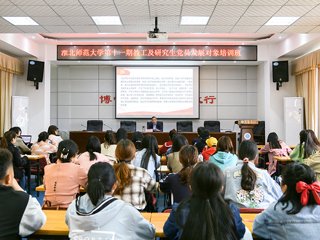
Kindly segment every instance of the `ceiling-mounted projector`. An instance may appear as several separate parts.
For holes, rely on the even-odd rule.
[[[159,32],[159,30],[157,26],[157,17],[155,17],[155,26],[154,31],[149,31],[147,34],[147,42],[152,43],[163,43],[167,42],[168,38],[168,34],[165,32]]]

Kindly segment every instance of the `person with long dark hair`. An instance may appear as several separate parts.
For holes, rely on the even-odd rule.
[[[13,157],[12,160],[14,172],[14,178],[19,180],[19,184],[24,190],[25,188],[25,175],[23,171],[23,170],[19,168],[22,167],[26,164],[28,160],[26,156],[25,156],[21,158],[20,152],[19,148],[14,145],[17,137],[16,133],[12,131],[7,131],[1,139],[0,148],[4,148],[9,150],[12,154]]]
[[[269,164],[268,168],[268,172],[271,176],[276,172],[277,168],[277,161],[272,157],[277,156],[282,156],[287,157],[292,151],[292,149],[285,143],[279,139],[277,134],[275,132],[271,132],[268,136],[266,145],[259,150],[264,154],[268,153]]]
[[[280,187],[270,176],[267,171],[259,169],[255,166],[259,155],[256,143],[252,141],[242,141],[238,150],[238,156],[239,160],[235,166],[225,168],[224,174],[225,176],[225,192],[224,199],[230,199],[238,208],[250,208],[265,209],[272,203],[278,200],[282,195]]]
[[[147,220],[131,205],[127,204],[123,201],[113,197],[112,196],[117,186],[117,178],[113,168],[110,164],[99,162],[91,166],[88,173],[87,194],[78,198],[72,202],[68,208],[66,215],[66,222],[70,229],[69,234],[69,239],[128,239],[126,238],[148,240],[154,239],[155,235],[155,227]],[[109,234],[114,237],[108,238]]]
[[[171,129],[173,130],[170,130],[169,135],[169,139],[171,139],[167,142],[165,142],[159,150],[159,154],[165,154],[171,147],[172,149],[172,141],[173,137],[177,134],[177,131],[175,129]]]
[[[320,142],[316,136],[314,131],[310,129],[306,130],[311,134],[312,139],[315,144],[320,147]]]
[[[127,139],[127,131],[123,128],[119,128],[116,134],[116,140],[117,144],[120,140],[124,139]]]
[[[320,184],[317,180],[314,171],[307,165],[296,162],[287,165],[282,172],[282,178],[281,187],[283,195],[278,201],[272,204],[264,211],[257,216],[255,218],[253,225],[253,232],[255,235],[264,239],[280,240],[285,239],[295,240],[306,239],[319,239],[320,213]]]
[[[203,163],[199,163],[191,173],[190,182],[190,187],[192,190],[192,196],[182,201],[180,204],[174,203],[170,215],[163,228],[164,234],[171,239],[190,240],[227,239],[231,240],[240,239],[244,236],[245,231],[245,227],[240,216],[238,208],[232,204],[228,205],[221,195],[221,192],[223,188],[223,173],[216,165],[210,162],[205,162]]]
[[[70,140],[65,140],[60,142],[58,147],[57,156],[58,160],[55,164],[47,165],[44,169],[44,174],[43,183],[46,190],[44,200],[45,206],[53,206],[68,207],[70,203],[74,200],[79,192],[79,186],[86,187],[85,183],[87,182],[87,175],[85,170],[79,165],[73,163],[77,157],[78,147],[74,141]]]
[[[315,144],[310,133],[306,130],[302,130],[299,134],[300,138],[300,142],[290,154],[290,158],[294,161],[304,162],[303,161],[303,159],[305,159],[317,152],[319,150],[319,146]]]
[[[141,148],[142,141],[144,137],[142,133],[138,131],[137,131],[133,133],[131,137],[131,141],[133,142],[135,146],[137,151],[139,151],[143,148]]]
[[[44,155],[46,159],[46,163],[49,164],[50,164],[49,154],[57,152],[57,148],[55,145],[51,144],[49,139],[48,138],[48,133],[44,131],[38,135],[38,141],[33,144],[31,148],[31,154],[34,155]]]
[[[220,138],[219,139],[217,145],[216,152],[212,155],[209,157],[209,161],[214,162],[212,163],[216,164],[223,172],[226,167],[232,166],[235,166],[238,160],[238,158],[236,154],[235,153],[232,141],[228,136],[224,136]]]
[[[17,135],[16,141],[14,145],[18,147],[20,151],[21,154],[30,154],[31,152],[31,150],[23,140],[21,136],[22,131],[20,127],[16,126],[11,128],[10,127],[9,131],[12,131],[16,133]]]
[[[170,170],[174,173],[178,173],[183,167],[179,160],[179,152],[182,147],[186,145],[189,145],[188,141],[185,136],[181,135],[177,135],[173,138],[172,143],[172,150],[170,154],[169,153],[167,157],[168,159],[167,166],[169,170]]]
[[[56,146],[57,148],[59,144],[59,143],[64,140],[58,135],[58,130],[59,130],[57,126],[53,125],[50,125],[48,128],[48,137],[52,144]]]
[[[77,164],[81,166],[86,172],[87,173],[92,165],[98,162],[106,162],[112,165],[114,163],[107,158],[107,157],[102,154],[101,153],[101,144],[99,139],[95,136],[90,136],[87,142],[86,147],[86,152],[83,153],[79,155],[77,159],[75,160],[75,164]]]
[[[161,191],[166,192],[172,192],[174,201],[176,204],[187,198],[191,196],[192,192],[189,187],[188,183],[189,183],[191,173],[198,162],[198,152],[195,146],[186,145],[181,148],[179,152],[179,160],[183,167],[180,172],[176,173],[172,173],[167,176],[164,180],[159,181]]]
[[[104,143],[101,144],[101,154],[105,155],[110,161],[116,162],[115,152],[117,144],[116,146],[116,142],[117,143],[113,132],[111,131],[106,131],[104,138]]]
[[[137,152],[135,157],[133,160],[132,164],[135,166],[143,168],[147,170],[152,177],[156,180],[156,172],[155,174],[156,169],[160,166],[160,158],[157,153],[158,153],[158,144],[157,140],[154,135],[150,134],[148,134],[142,139],[141,146],[141,150]]]
[[[158,185],[157,183],[148,172],[148,171],[142,168],[134,166],[131,161],[135,158],[136,151],[135,147],[131,140],[123,139],[118,142],[116,150],[116,157],[119,162],[113,165],[115,170],[116,175],[118,180],[118,184],[113,196],[123,200],[124,202],[132,204],[137,210],[142,210],[146,207],[147,203],[145,197],[145,193],[154,193],[156,190]]]

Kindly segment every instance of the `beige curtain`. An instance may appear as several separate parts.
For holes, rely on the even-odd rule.
[[[7,55],[0,52],[0,136],[3,136],[4,132],[8,130],[11,126],[11,104],[12,88],[13,74],[17,74],[22,75],[24,74],[23,67],[23,63],[22,61]]]

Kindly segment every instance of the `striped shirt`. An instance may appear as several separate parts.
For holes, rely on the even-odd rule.
[[[132,204],[135,208],[139,210],[143,210],[146,206],[145,193],[146,192],[152,193],[156,191],[157,187],[157,183],[150,175],[147,170],[143,169],[144,168],[137,167],[131,164],[127,164],[131,172],[132,180],[131,185],[130,185],[126,188],[125,188],[124,192],[121,196],[119,195],[114,195],[114,197],[116,197],[124,201],[124,202]]]

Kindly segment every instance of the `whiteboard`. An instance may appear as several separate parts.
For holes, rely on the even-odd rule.
[[[12,96],[12,127],[17,126],[19,126],[21,129],[23,134],[28,134],[28,125],[29,119],[28,115],[29,107],[29,97],[21,96]]]

